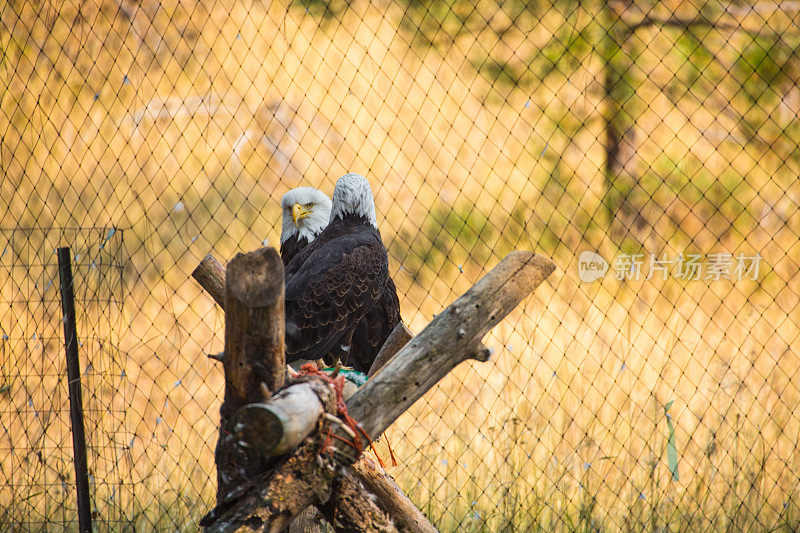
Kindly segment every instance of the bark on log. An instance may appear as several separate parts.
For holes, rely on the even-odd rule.
[[[289,533],[327,533],[328,529],[327,523],[324,518],[316,507],[312,506],[306,509],[291,521],[287,531]]]
[[[306,440],[286,462],[271,472],[255,478],[254,482],[248,484],[253,490],[243,491],[239,497],[227,501],[219,505],[201,520],[200,525],[206,527],[208,532],[266,531],[271,532],[283,531],[290,523],[292,519],[308,507],[318,502],[327,501],[330,493],[330,487],[338,467],[333,461],[318,463],[320,443],[315,437]]]
[[[202,260],[191,274],[198,282],[212,297],[218,305],[224,309],[224,299],[226,278],[225,269],[214,257],[210,252]]]
[[[284,336],[284,295],[283,264],[277,252],[270,247],[246,254],[238,254],[228,263],[225,287],[225,357],[223,362],[225,373],[225,396],[221,407],[220,435],[215,452],[218,478],[217,503],[223,502],[232,490],[243,485],[269,467],[268,459],[246,453],[239,445],[234,433],[233,414],[244,405],[262,401],[283,386],[285,373]]]
[[[406,345],[379,371],[347,401],[348,412],[363,428],[372,439],[376,438],[420,397],[462,361],[472,358],[485,361],[489,356],[488,350],[480,348],[482,337],[501,320],[553,272],[556,266],[551,260],[530,252],[516,251],[511,253],[463,295],[430,322],[428,326]]]
[[[394,519],[396,525],[399,530],[414,533],[433,533],[437,531],[424,515],[405,494],[392,477],[371,457],[367,454],[363,454],[352,466],[353,471],[365,486],[367,490],[377,497],[378,505],[390,516]]]
[[[375,497],[367,491],[351,469],[343,469],[336,453],[320,453],[326,437],[319,431],[304,442],[285,462],[270,472],[257,477],[233,498],[219,505],[201,520],[200,525],[206,527],[208,532],[282,531],[309,506],[315,505],[338,531],[397,531],[390,516],[375,503]]]
[[[390,533],[399,531],[390,516],[379,507],[358,478],[349,473],[335,477],[331,490],[331,498],[318,508],[335,530],[356,533],[381,532]]]
[[[411,332],[401,320],[392,331],[379,351],[368,372],[368,377],[372,376],[382,367],[409,341],[414,337]]]

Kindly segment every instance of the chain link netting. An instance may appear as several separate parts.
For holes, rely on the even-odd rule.
[[[416,332],[513,249],[530,249],[555,259],[558,271],[484,340],[495,351],[490,363],[462,364],[386,432],[401,464],[390,471],[409,496],[441,530],[800,530],[800,355],[800,213],[800,4],[792,1],[601,2],[596,0],[355,2],[316,0],[257,2],[198,0],[8,0],[0,11],[0,210],[0,334],[0,529],[48,529],[77,523],[55,247],[70,245],[74,257],[93,514],[101,529],[193,529],[215,500],[214,452],[223,386],[221,367],[206,355],[223,351],[223,314],[188,275],[208,251],[221,260],[280,240],[280,196],[294,186],[311,185],[331,194],[336,178],[350,170],[370,179],[405,322]]]

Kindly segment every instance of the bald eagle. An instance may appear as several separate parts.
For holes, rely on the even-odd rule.
[[[381,297],[376,304],[360,321],[353,334],[350,356],[346,364],[362,372],[367,373],[383,345],[395,327],[401,320],[399,300],[393,280],[389,277]]]
[[[302,249],[313,240],[328,225],[331,207],[331,200],[320,190],[310,187],[297,187],[285,193],[281,199],[282,220],[280,254],[285,266]]]
[[[286,360],[291,362],[301,359],[317,359],[330,354],[341,359],[344,364],[366,372],[389,333],[400,320],[399,301],[389,273],[387,252],[377,228],[373,195],[368,181],[358,174],[350,173],[339,178],[334,190],[328,226],[290,261],[285,268],[286,290]]]

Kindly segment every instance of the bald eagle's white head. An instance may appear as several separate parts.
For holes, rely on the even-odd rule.
[[[295,236],[299,239],[305,239],[310,242],[328,225],[331,208],[331,200],[320,190],[310,187],[298,187],[287,192],[281,199],[282,218],[281,243],[285,242],[291,237]]]
[[[337,218],[343,218],[348,214],[354,215],[365,218],[371,225],[377,229],[377,224],[374,200],[370,185],[366,178],[356,173],[348,173],[338,179],[334,190],[330,215],[330,222]]]

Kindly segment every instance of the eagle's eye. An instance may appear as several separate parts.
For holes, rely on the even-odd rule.
[[[310,209],[314,206],[314,203],[312,202],[310,202],[304,205],[305,208]]]

